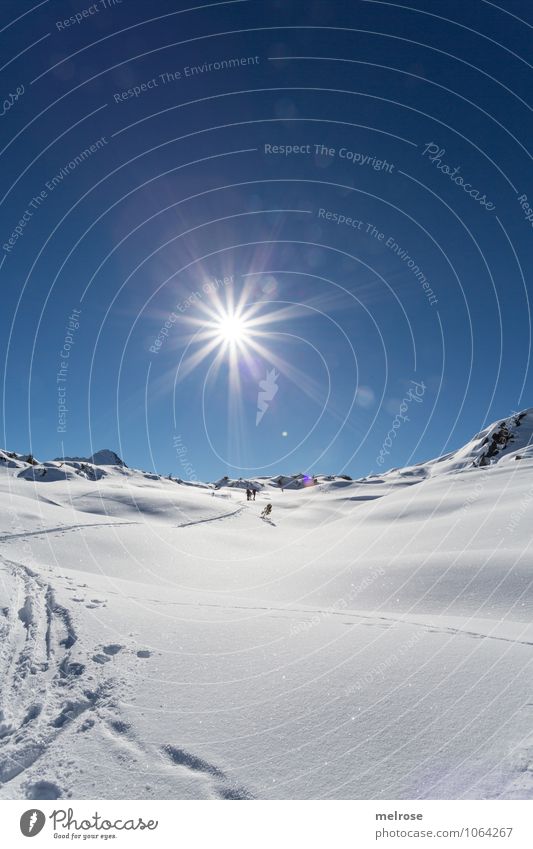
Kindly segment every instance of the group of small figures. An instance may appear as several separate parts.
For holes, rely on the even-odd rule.
[[[247,501],[256,501],[256,489],[246,488],[246,495]],[[266,504],[261,513],[261,518],[269,518],[272,511],[272,506],[269,502],[268,504]]]

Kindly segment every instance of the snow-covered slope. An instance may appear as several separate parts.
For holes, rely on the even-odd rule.
[[[108,462],[110,453],[40,463],[12,452],[0,452],[0,712],[0,798],[302,798],[533,797],[531,702],[533,651],[533,605],[530,532],[533,504],[532,410],[487,427],[464,447],[437,460],[356,481],[333,475],[292,475],[192,484]],[[259,518],[266,503],[274,505],[270,521]],[[243,488],[256,488],[256,502],[247,502]]]

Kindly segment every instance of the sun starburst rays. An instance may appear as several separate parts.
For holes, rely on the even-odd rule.
[[[225,396],[227,423],[224,429],[227,435],[226,456],[240,458],[253,437],[246,423],[255,418],[257,391],[269,368],[273,369],[313,403],[322,410],[314,426],[322,419],[324,400],[324,386],[301,368],[301,346],[308,347],[309,354],[322,360],[328,376],[325,395],[328,399],[331,390],[329,373],[322,356],[309,336],[309,329],[301,335],[294,332],[300,321],[313,316],[317,310],[307,308],[306,304],[277,300],[269,300],[262,291],[257,299],[257,285],[247,280],[241,289],[230,286],[211,291],[207,297],[198,297],[181,323],[181,343],[185,346],[174,374],[175,387],[198,369],[203,373],[202,403],[205,423],[206,407],[210,398],[220,398],[221,391]],[[300,352],[291,357],[291,352],[299,348]],[[237,467],[242,468],[238,459]]]

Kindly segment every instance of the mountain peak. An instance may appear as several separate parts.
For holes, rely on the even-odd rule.
[[[86,460],[94,465],[111,465],[123,467],[127,467],[124,461],[113,451],[109,449],[101,449],[92,454],[88,459]]]

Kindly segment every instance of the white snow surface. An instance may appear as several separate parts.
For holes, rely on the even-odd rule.
[[[126,467],[114,452],[33,464],[24,455],[0,451],[0,672],[0,798],[160,798],[259,799],[286,798],[533,798],[533,617],[531,527],[533,507],[533,409],[488,427],[463,448],[431,462],[354,481],[335,475],[265,477],[247,481],[221,479],[211,485],[182,482]],[[266,503],[274,505],[270,521],[259,518]],[[257,490],[255,503],[246,501],[246,484]]]

